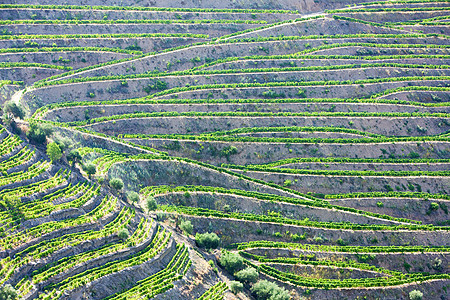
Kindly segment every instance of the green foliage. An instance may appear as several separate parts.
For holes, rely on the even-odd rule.
[[[167,212],[171,212],[193,216],[214,217],[228,219],[237,219],[242,220],[275,223],[286,225],[289,224],[299,226],[305,226],[317,228],[342,229],[361,230],[402,230],[406,229],[411,230],[423,230],[427,231],[444,230],[448,230],[448,228],[444,226],[410,224],[392,225],[370,224],[363,224],[344,222],[335,222],[313,221],[306,218],[302,220],[287,218],[285,217],[247,213],[233,212],[227,213],[220,211],[203,208],[184,206],[175,206],[161,205],[160,209]],[[323,238],[316,236],[315,241],[319,243],[323,242]],[[389,218],[390,216],[384,217]]]
[[[62,153],[61,149],[56,142],[52,142],[47,145],[47,150],[46,152],[48,156],[52,162],[53,163],[57,161],[62,157]]]
[[[205,234],[196,233],[195,238],[195,240],[198,246],[204,248],[209,249],[213,249],[218,248],[220,242],[220,238],[218,237],[216,233],[203,233]]]
[[[92,163],[88,163],[83,165],[83,169],[88,175],[89,176],[94,175],[96,172],[96,166]]]
[[[223,296],[223,293],[227,290],[227,286],[224,282],[220,282],[218,283],[209,289],[199,298],[197,300],[221,299],[225,298]]]
[[[423,293],[421,291],[417,290],[412,290],[409,294],[409,296],[410,300],[422,300],[423,296]]]
[[[234,294],[238,294],[238,293],[243,291],[243,284],[241,282],[235,281],[230,281],[229,285],[230,289]]]
[[[284,98],[286,97],[284,93],[277,93],[271,90],[268,90],[270,91],[263,92],[262,96],[265,98]]]
[[[147,206],[147,210],[149,211],[153,211],[157,209],[157,203],[154,197],[153,196],[149,196],[148,195],[146,204]]]
[[[80,153],[77,149],[72,149],[67,156],[67,159],[73,163],[74,165],[76,162],[80,162],[82,159],[82,157]],[[92,173],[93,174],[96,172]],[[95,166],[94,167],[95,169]]]
[[[254,268],[250,267],[248,267],[240,271],[238,271],[235,275],[235,276],[239,281],[243,282],[247,282],[256,283],[259,277],[259,275],[258,271]]]
[[[233,274],[237,271],[242,268],[244,263],[243,259],[240,255],[230,252],[226,251],[221,254],[221,255],[219,259],[220,264],[230,273]]]
[[[122,53],[135,55],[138,54],[138,55],[142,54],[142,51],[135,51],[141,49],[122,49],[118,48],[86,47],[51,47],[31,48],[29,44],[27,48],[6,48],[0,49],[0,53],[19,53],[42,52],[98,52],[105,52]],[[26,47],[27,43],[25,42]]]
[[[157,80],[156,83],[152,84],[150,84],[146,87],[144,89],[145,92],[150,93],[154,90],[166,90],[167,88],[167,83],[160,80]]]
[[[292,180],[287,179],[287,180],[284,181],[283,186],[286,187],[290,187],[292,184]]]
[[[80,10],[100,10],[127,11],[138,11],[183,12],[226,13],[259,13],[282,14],[296,14],[299,12],[295,10],[261,9],[226,9],[204,8],[183,8],[161,7],[133,6],[98,6],[76,5],[50,5],[28,4],[1,4],[0,8],[22,8],[37,9]]]
[[[135,203],[139,202],[139,195],[138,193],[134,191],[131,191],[127,193],[127,201],[130,203],[137,202]]]
[[[258,300],[288,300],[290,299],[290,295],[288,291],[274,283],[267,280],[259,280],[251,289],[251,291],[256,294]]]
[[[19,103],[11,101],[7,101],[9,102],[6,102],[3,109],[4,113],[4,115],[11,116],[13,116],[17,118],[22,119],[24,118],[26,113],[24,107]]]
[[[395,218],[391,216],[374,213],[343,206],[332,205],[328,202],[317,200],[313,198],[304,200],[287,197],[277,196],[269,194],[239,190],[221,188],[217,187],[199,186],[179,187],[173,188],[165,186],[161,186],[158,188],[153,187],[141,190],[142,193],[146,194],[151,193],[152,195],[160,193],[183,191],[184,192],[194,191],[215,192],[227,194],[231,194],[254,198],[267,201],[283,202],[295,204],[305,205],[313,207],[321,207],[351,212],[384,219],[400,221],[401,222],[416,223],[420,224],[420,222],[403,218]],[[196,213],[204,214],[214,212],[214,215],[225,217],[230,217],[232,216],[240,218],[246,218],[250,214],[244,214],[244,215],[227,211],[221,212],[204,209],[197,209]],[[261,220],[264,219],[277,220],[277,216],[267,216],[265,217],[261,216]],[[307,198],[312,198],[307,195],[301,194],[297,194]],[[240,178],[244,178],[250,180],[251,178],[240,175]],[[266,182],[260,181],[254,181],[254,182],[267,184]],[[227,172],[227,169],[219,169],[223,172]],[[289,190],[289,192],[296,192],[293,190]],[[193,213],[194,211],[189,212]]]
[[[161,78],[169,76],[214,75],[248,73],[270,73],[285,72],[308,71],[336,70],[353,69],[384,68],[427,69],[448,69],[448,65],[423,65],[411,64],[389,63],[366,63],[364,64],[356,64],[321,66],[296,67],[276,68],[257,68],[237,69],[215,70],[192,70],[168,72],[159,72],[123,75],[114,75],[91,77],[81,77],[51,81],[51,82],[40,83],[36,82],[34,86],[39,87],[51,85],[97,81],[116,80],[147,78]],[[318,81],[295,81],[277,82],[277,81],[261,83],[237,83],[215,84],[198,85],[181,87],[167,88],[167,83],[157,79],[156,83],[149,85],[143,89],[148,93],[159,90],[162,91],[149,97],[154,97],[186,91],[213,89],[224,88],[279,87],[291,86],[296,87],[326,85],[346,85],[372,83],[393,82],[409,80],[438,80],[438,77],[445,81],[449,76],[412,76],[410,77],[396,77],[369,79],[350,80],[340,81],[336,80]],[[263,98],[273,99],[286,97],[285,93],[277,93],[271,90],[262,93]],[[299,98],[305,98],[306,94],[299,88]]]
[[[112,178],[111,180],[110,178],[109,184],[112,188],[118,191],[122,189],[124,185],[123,181],[119,178]]]
[[[13,300],[18,299],[18,294],[16,290],[9,284],[6,284],[0,288],[0,300]]]
[[[30,127],[27,133],[27,137],[32,141],[38,144],[43,144],[46,140],[46,138],[52,134],[53,130],[52,125],[47,123],[43,124],[32,122],[31,124],[30,122]]]
[[[450,247],[444,247],[438,246],[434,247],[420,246],[338,246],[324,245],[306,244],[292,243],[268,241],[250,241],[252,242],[241,243],[233,245],[235,249],[242,250],[252,248],[279,248],[298,249],[308,251],[317,251],[336,252],[353,253],[351,252],[360,253],[364,252],[371,253],[394,253],[398,252],[403,253],[412,252],[416,253],[423,252],[446,252],[450,251]],[[376,258],[371,256],[364,257],[360,255],[364,262],[370,259]]]
[[[204,34],[174,33],[139,33],[141,34],[133,33],[120,33],[116,34],[64,34],[46,35],[42,34],[36,35],[31,34],[29,35],[25,34],[21,35],[0,35],[0,40],[5,40],[28,39],[73,39],[108,38],[151,38],[178,37],[206,38],[209,36]]]
[[[118,237],[123,240],[127,240],[128,239],[130,235],[129,231],[125,228],[122,228],[118,233]]]
[[[192,221],[186,220],[182,220],[179,226],[183,233],[187,235],[191,235],[193,232],[193,226],[191,222]]]
[[[112,25],[119,24],[185,24],[263,24],[268,23],[265,21],[243,20],[229,20],[219,19],[181,20],[172,20],[168,19],[164,20],[146,19],[132,19],[110,20],[104,19],[102,20],[4,20],[0,21],[0,25],[27,24],[77,24],[108,24]],[[130,50],[142,50],[138,47],[134,45],[126,47]]]
[[[431,202],[433,203],[430,203],[430,210],[438,210],[439,208],[439,204],[435,202]]]
[[[237,148],[234,146],[227,146],[221,150],[220,155],[225,157],[228,158],[232,155],[237,154]]]

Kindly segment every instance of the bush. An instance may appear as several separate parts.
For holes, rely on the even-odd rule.
[[[149,196],[147,199],[147,207],[148,211],[153,211],[157,209],[157,203],[154,197],[153,196]]]
[[[128,230],[126,228],[122,228],[118,233],[119,238],[123,240],[127,240],[129,236],[130,235]]]
[[[31,123],[29,129],[27,133],[27,136],[30,140],[36,142],[34,143],[42,144],[46,141],[46,137],[50,136],[52,134],[53,130],[52,126],[49,124],[45,124]]]
[[[284,187],[288,187],[292,185],[292,181],[290,180],[285,180],[283,185]]]
[[[7,284],[0,288],[0,300],[13,300],[18,299],[18,294],[14,288],[9,284]]]
[[[138,193],[134,191],[131,191],[127,193],[127,198],[128,202],[132,203],[133,202],[138,202],[139,200],[139,195]]]
[[[259,275],[258,271],[254,268],[250,267],[247,267],[247,268],[236,273],[235,275],[239,281],[244,282],[250,282],[254,283],[257,282]]]
[[[226,157],[227,159],[232,155],[237,154],[238,152],[237,148],[234,146],[228,146],[221,150],[220,155]]]
[[[240,255],[230,252],[223,252],[219,260],[220,263],[228,272],[233,274],[237,271],[242,268],[243,264],[243,259]]]
[[[239,293],[239,292],[243,291],[243,284],[237,281],[231,281],[229,284],[230,290],[235,294]]]
[[[417,290],[414,290],[409,293],[409,298],[412,300],[421,300],[423,297],[423,293]]]
[[[89,163],[84,165],[83,166],[83,170],[87,173],[89,177],[94,174],[96,173],[96,167],[93,163]]]
[[[72,162],[72,166],[73,165],[77,162],[82,160],[82,156],[81,155],[77,149],[75,149],[71,151],[70,152],[67,156],[67,159]],[[93,175],[95,173],[94,171]],[[94,167],[95,169],[95,166]]]
[[[116,190],[120,190],[122,189],[124,185],[122,180],[119,178],[113,178],[109,181],[109,185]]]
[[[9,101],[5,103],[4,108],[4,115],[8,115],[6,116],[9,117],[13,116],[17,118],[22,119],[25,117],[25,110],[21,104],[11,101]]]
[[[210,249],[214,249],[218,248],[220,242],[220,238],[214,233],[207,233],[201,234],[197,233],[195,237],[196,242],[198,246],[203,248]]]
[[[192,223],[188,220],[184,221],[181,221],[180,225],[179,226],[182,231],[186,234],[191,235],[193,232],[193,227]]]
[[[252,292],[256,294],[257,298],[263,300],[267,299],[274,300],[289,300],[290,298],[289,292],[287,291],[283,288],[272,282],[265,280],[260,280],[251,288]]]
[[[60,147],[54,142],[52,142],[47,145],[47,152],[46,152],[53,164],[56,160],[57,162],[62,156],[62,152]]]
[[[431,203],[430,204],[430,210],[438,210],[439,208],[439,204],[434,202],[433,202]]]
[[[70,148],[73,144],[73,142],[70,138],[66,137],[58,137],[54,140],[61,149],[63,152],[66,149]]]

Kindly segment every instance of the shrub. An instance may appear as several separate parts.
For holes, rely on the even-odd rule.
[[[423,297],[423,293],[418,290],[414,290],[410,292],[409,295],[410,300],[421,300]]]
[[[153,211],[157,209],[157,203],[154,197],[153,196],[149,196],[147,199],[147,207],[148,211]]]
[[[209,249],[213,249],[218,248],[220,242],[220,238],[214,233],[207,233],[201,234],[197,233],[195,237],[196,242],[198,246],[204,248]]]
[[[235,274],[236,277],[239,281],[244,282],[250,282],[254,283],[257,282],[259,275],[258,271],[254,268],[250,267],[247,267],[247,268],[240,271]]]
[[[238,151],[236,147],[234,146],[229,146],[225,147],[225,148],[221,150],[220,155],[226,157],[227,159],[231,155],[237,154]]]
[[[431,203],[430,204],[430,210],[438,210],[439,208],[439,204],[434,202],[433,202]]]
[[[13,300],[18,299],[18,294],[14,288],[9,284],[6,284],[0,288],[0,300]]]
[[[119,178],[113,178],[109,181],[109,185],[116,190],[120,190],[122,189],[124,185],[122,180]]]
[[[291,236],[291,240],[294,242],[301,240],[301,236],[297,234],[292,234]]]
[[[130,235],[128,230],[126,228],[122,228],[118,233],[119,238],[123,240],[127,240],[129,236]]]
[[[42,144],[46,141],[46,137],[51,135],[53,131],[53,127],[49,124],[45,124],[31,123],[30,126],[28,133],[27,131],[27,136],[30,140],[36,142],[34,143]]]
[[[288,180],[290,179],[286,180],[285,180],[283,185],[284,187],[288,187],[292,185],[292,180]]]
[[[306,90],[299,88],[297,95],[299,98],[306,98]]]
[[[77,149],[75,149],[71,151],[70,152],[67,156],[67,159],[72,162],[72,166],[73,165],[77,162],[82,160],[82,157]],[[95,166],[94,167],[95,169]]]
[[[230,252],[223,252],[219,260],[220,263],[228,272],[233,274],[237,271],[242,268],[243,264],[243,259],[240,255]]]
[[[21,104],[11,101],[9,101],[5,103],[4,108],[4,116],[5,114],[8,118],[9,117],[13,116],[17,118],[22,119],[25,117],[25,110]]]
[[[290,296],[288,292],[284,288],[280,287],[276,284],[267,280],[260,280],[251,288],[252,292],[256,294],[257,298],[263,300],[267,299],[274,300],[289,300]]]
[[[432,262],[432,268],[436,270],[441,270],[442,268],[442,260],[438,258],[435,258]]]
[[[380,201],[376,203],[379,208],[380,206],[380,208],[384,207],[384,203]]]
[[[239,292],[243,291],[243,284],[237,281],[231,281],[229,284],[230,290],[235,294],[239,293]]]
[[[133,202],[138,202],[139,200],[139,195],[138,193],[134,191],[131,191],[127,193],[127,198],[128,202],[132,203]]]
[[[92,163],[88,163],[84,165],[83,166],[83,170],[87,173],[89,177],[94,174],[96,173],[96,166]]]
[[[193,227],[192,223],[188,220],[184,221],[181,221],[180,225],[179,226],[180,228],[184,233],[189,235],[193,233]]]
[[[59,160],[62,156],[62,152],[60,147],[54,142],[52,142],[47,145],[47,152],[46,152],[52,162],[52,163]]]
[[[58,137],[55,141],[57,144],[61,149],[63,152],[66,149],[70,148],[72,146],[73,142],[70,138],[66,137]]]
[[[336,240],[336,243],[341,246],[346,246],[347,245],[347,241],[346,243],[342,238],[340,238]]]
[[[218,269],[215,265],[213,260],[209,260],[208,263],[215,273],[218,273]]]

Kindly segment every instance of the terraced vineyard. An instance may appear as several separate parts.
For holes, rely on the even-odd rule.
[[[449,0],[333,1],[241,1],[183,0],[36,1],[6,0],[0,4],[0,100],[3,116],[0,126],[0,299],[81,299],[431,299],[450,299],[450,108],[450,4]]]

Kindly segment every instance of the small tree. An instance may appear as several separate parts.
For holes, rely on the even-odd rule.
[[[18,294],[14,288],[9,284],[7,284],[0,288],[0,300],[13,300],[18,299]]]
[[[147,199],[147,207],[148,211],[153,211],[157,209],[157,203],[154,197],[153,196],[149,196]]]
[[[81,155],[77,149],[73,149],[75,150],[71,150],[69,154],[67,155],[67,159],[72,162],[72,166],[74,166],[76,162],[78,162],[82,160],[82,156]],[[95,169],[95,166],[94,167]]]
[[[231,281],[229,284],[230,290],[235,294],[239,293],[239,292],[243,291],[243,284],[237,281]]]
[[[31,140],[35,142],[35,143],[42,144],[46,141],[46,137],[51,135],[53,133],[53,129],[51,125],[50,124],[46,124],[30,123],[30,127],[27,133],[27,137]]]
[[[51,160],[52,162],[52,163],[59,160],[62,156],[62,152],[60,147],[59,147],[57,143],[53,142],[52,142],[47,145],[47,154]]]
[[[289,300],[290,298],[289,292],[283,288],[278,286],[276,283],[271,282],[267,280],[259,280],[251,289],[251,291],[256,294],[257,298],[257,299],[266,300],[268,299],[273,300]]]
[[[122,189],[124,185],[122,180],[119,178],[113,178],[109,181],[109,185],[116,190],[118,190],[118,191]]]
[[[126,228],[122,228],[118,233],[118,237],[124,241],[128,239],[129,235],[130,235],[128,230]]]
[[[244,282],[249,282],[253,283],[257,282],[259,275],[258,271],[254,268],[250,267],[247,267],[247,268],[240,271],[235,274],[236,277],[239,281]]]
[[[227,251],[223,253],[222,254],[219,260],[220,264],[230,273],[233,274],[237,271],[242,268],[243,264],[243,259],[240,255],[230,252]]]
[[[197,233],[195,237],[196,242],[199,247],[210,249],[214,249],[218,248],[220,242],[220,238],[214,233],[207,233],[201,234]]]
[[[189,235],[193,233],[193,227],[192,223],[188,220],[184,221],[181,221],[180,225],[179,226],[180,228],[184,233]]]
[[[134,191],[131,191],[127,193],[127,198],[128,202],[132,203],[133,202],[138,202],[139,200],[139,195],[138,193]]]
[[[25,110],[21,104],[16,102],[10,101],[9,101],[5,103],[4,108],[4,116],[8,118],[17,117],[15,118],[23,119],[25,116]]]
[[[421,291],[417,290],[414,290],[410,292],[409,295],[410,300],[422,300],[423,296],[423,293]]]
[[[91,175],[95,174],[96,172],[96,166],[92,163],[88,163],[84,165],[83,164],[83,169],[88,175],[90,179]]]

